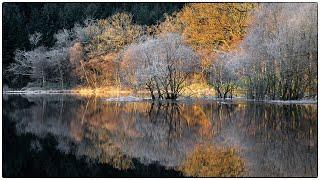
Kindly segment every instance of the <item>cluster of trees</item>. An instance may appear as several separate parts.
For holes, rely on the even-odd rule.
[[[17,49],[29,51],[32,47],[28,40],[28,36],[37,32],[41,33],[42,37],[39,45],[50,47],[54,46],[56,39],[54,36],[60,29],[71,29],[76,24],[84,25],[84,21],[89,18],[96,19],[105,19],[117,13],[126,12],[132,14],[133,20],[136,23],[142,25],[151,25],[163,20],[164,18],[164,13],[170,14],[182,8],[185,3],[3,3],[3,19],[2,23],[3,31],[3,68],[6,69],[11,63],[15,62],[14,58],[14,54]],[[4,83],[8,84],[11,87],[16,87],[20,88],[26,85],[30,80],[26,75],[18,78],[10,74],[4,73]]]
[[[31,51],[20,50],[16,51],[15,56],[15,63],[13,63],[8,67],[7,71],[19,78],[21,76],[26,76],[32,79],[34,83],[38,86],[45,86],[50,84],[48,83],[60,83],[62,88],[66,83],[70,83],[71,76],[70,72],[71,68],[71,64],[69,63],[68,50],[69,45],[70,47],[71,41],[69,38],[69,31],[64,30],[54,35],[57,40],[56,44],[50,48],[42,46],[37,46],[42,37],[41,33],[36,33],[30,36],[29,39],[33,47]]]
[[[55,44],[51,47],[47,47],[43,46],[39,43],[42,39],[43,35],[37,32],[29,36],[29,40],[32,47],[30,51],[22,50],[16,51],[14,59],[16,61],[9,66],[8,70],[9,74],[27,76],[31,78],[32,82],[36,82],[36,86],[46,87],[50,83],[55,83],[60,82],[58,87],[63,88],[78,85],[88,86],[94,88],[108,85],[115,85],[115,79],[120,75],[114,75],[116,65],[115,58],[117,53],[128,44],[136,42],[147,31],[146,26],[137,25],[133,23],[132,15],[124,13],[118,13],[108,18],[99,20],[86,19],[83,26],[76,23],[70,30],[66,29],[61,30],[54,34]],[[56,71],[58,71],[59,79],[58,80]],[[114,82],[113,84],[109,82]]]
[[[180,96],[188,82],[196,80],[210,84],[215,90],[218,98],[232,97],[235,89],[240,88],[246,90],[248,98],[259,99],[300,99],[306,96],[316,95],[317,85],[317,22],[316,5],[312,3],[299,4],[295,3],[190,3],[171,15],[163,14],[164,20],[152,25],[138,24],[135,15],[124,13],[117,13],[104,19],[88,18],[72,27],[57,31],[53,36],[55,42],[50,46],[44,46],[42,42],[46,34],[36,32],[28,38],[30,46],[28,50],[18,50],[15,54],[15,62],[9,66],[8,73],[30,78],[39,85],[44,87],[51,83],[57,84],[62,88],[78,85],[94,88],[109,86],[123,86],[135,89],[146,88],[150,93],[152,99],[175,99]]]
[[[315,4],[309,3],[298,4],[294,3],[269,3],[260,5],[257,9],[256,8],[254,22],[248,32],[247,36],[236,51],[227,54],[229,60],[221,60],[229,67],[229,71],[233,71],[231,78],[227,73],[223,73],[226,79],[224,82],[228,83],[232,79],[247,90],[247,97],[253,99],[280,99],[284,100],[295,99],[300,99],[306,96],[313,96],[317,95],[317,23],[317,8]]]
[[[193,4],[188,4],[178,12],[173,14],[172,16],[166,16],[165,21],[158,26],[159,32],[175,32],[184,36],[186,43],[194,49],[200,57],[202,77],[202,80],[206,80],[212,64],[215,59],[214,57],[218,52],[223,51],[227,52],[235,48],[245,36],[247,27],[250,23],[251,10],[258,5],[251,3],[191,3]]]

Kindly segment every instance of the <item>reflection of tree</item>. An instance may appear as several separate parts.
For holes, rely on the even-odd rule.
[[[181,137],[183,132],[184,128],[193,128],[196,134],[203,136],[210,137],[211,129],[211,124],[209,120],[206,116],[201,107],[197,106],[198,105],[187,106],[183,104],[180,104],[176,102],[165,102],[167,103],[159,102],[152,102],[150,109],[148,112],[148,118],[152,123],[156,125],[162,122],[168,126],[167,141],[168,145],[170,145],[170,140],[172,139]]]
[[[66,153],[73,153],[80,157],[84,156],[93,160],[97,160],[102,163],[108,163],[119,169],[127,169],[132,167],[132,161],[121,153],[120,149],[112,143],[106,134],[99,134],[99,131],[86,125],[83,120],[93,115],[94,99],[85,100],[87,99],[77,99],[61,96],[55,98],[48,96],[41,96],[39,97],[28,97],[29,101],[35,103],[30,108],[21,110],[17,109],[11,113],[11,114],[17,122],[17,133],[31,133],[36,135],[41,138],[44,138],[48,135],[53,135],[57,140],[57,149]]]
[[[279,105],[252,103],[229,103],[207,102],[186,103],[168,102],[104,102],[93,98],[89,99],[55,95],[51,96],[27,97],[32,104],[28,108],[20,109],[18,104],[5,112],[17,122],[16,127],[18,133],[31,133],[40,138],[51,135],[57,139],[57,149],[66,153],[72,153],[80,157],[86,157],[91,160],[110,164],[120,169],[127,169],[134,166],[132,158],[136,158],[144,164],[156,162],[167,167],[179,167],[188,157],[189,152],[193,152],[196,145],[205,143],[217,146],[229,146],[243,149],[240,155],[246,159],[246,165],[251,176],[311,176],[316,174],[317,130],[317,119],[315,106],[290,105]]]
[[[41,96],[37,97],[28,97],[29,101],[35,104],[28,109],[20,111],[16,111],[17,128],[20,133],[33,133],[41,138],[51,134],[56,137],[58,143],[57,148],[62,151],[68,153],[73,153],[78,156],[84,156],[102,163],[109,163],[118,168],[125,169],[132,167],[133,165],[129,157],[139,158],[142,163],[148,164],[154,162],[158,162],[163,165],[170,167],[177,166],[184,158],[187,152],[193,148],[194,144],[203,137],[203,128],[211,129],[205,124],[210,124],[209,120],[204,116],[202,120],[198,118],[202,108],[190,107],[185,105],[181,105],[173,102],[158,104],[130,102],[126,103],[120,102],[114,102],[106,103],[92,99],[74,98],[61,96],[57,97],[49,96]],[[197,123],[197,118],[200,123]]]
[[[234,110],[228,112],[228,107],[216,105],[212,106],[214,130],[219,130],[219,136],[224,138],[221,143],[228,144],[232,146],[238,146],[246,151],[242,155],[249,159],[248,167],[251,169],[251,176],[314,176],[316,172],[317,129],[316,122],[316,110],[315,106],[301,105],[281,105],[254,103],[239,104],[234,105]]]
[[[186,176],[205,177],[238,177],[244,175],[245,171],[244,161],[236,154],[235,149],[230,148],[224,149],[219,149],[211,145],[197,145],[191,153],[189,153],[186,159],[179,168]]]
[[[189,113],[190,110],[194,112],[195,108],[174,102],[155,102],[151,103],[126,103],[126,111],[121,113],[122,115],[118,116],[118,121],[124,122],[132,125],[123,125],[116,128],[118,131],[113,137],[115,142],[120,144],[125,154],[129,154],[130,156],[139,158],[143,163],[150,163],[156,161],[163,165],[169,166],[177,166],[184,159],[187,152],[191,150],[196,143],[202,139],[203,128],[207,128],[200,123],[200,124],[193,122],[193,124],[187,121],[198,121],[197,117],[193,115],[194,113]],[[127,132],[137,132],[138,136],[133,136]],[[201,121],[209,121],[207,118]],[[122,134],[121,138],[116,134]],[[187,113],[194,116],[192,118]],[[133,123],[129,123],[132,119]],[[135,118],[130,119],[131,116]],[[121,127],[128,127],[125,129]]]

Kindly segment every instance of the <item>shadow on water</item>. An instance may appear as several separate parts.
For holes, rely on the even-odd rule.
[[[220,102],[198,101],[190,103],[182,102],[106,102],[99,99],[74,97],[65,95],[25,96],[10,95],[3,98],[3,173],[5,177],[138,177],[160,177],[199,176],[224,177],[228,176],[305,177],[312,177],[317,176],[317,107],[313,105],[286,105],[260,104],[249,102]],[[228,162],[220,169],[214,168],[216,162]],[[204,147],[205,151],[198,153],[200,147]],[[194,160],[203,158],[202,162],[194,162]],[[198,158],[194,154],[203,154]],[[209,155],[214,153],[215,157]]]

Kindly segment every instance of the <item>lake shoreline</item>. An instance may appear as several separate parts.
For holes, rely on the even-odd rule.
[[[78,89],[68,89],[70,90],[64,89],[66,90],[11,90],[3,91],[3,94],[8,95],[52,95],[56,94],[67,95],[91,96],[99,96],[103,101],[116,102],[126,102],[151,101],[151,98],[143,98],[135,96],[135,95],[140,94],[147,94],[143,91],[138,91],[134,96],[131,91],[126,90],[120,91],[116,91],[112,90],[106,91],[107,90],[101,91],[92,89],[90,90],[84,89],[86,90]],[[161,102],[168,101],[182,101],[205,100],[211,100],[223,102],[225,103],[237,101],[242,100],[240,101],[257,102],[275,104],[317,104],[318,102],[317,100],[313,99],[289,100],[266,100],[268,99],[262,100],[248,99],[245,97],[240,97],[228,98],[224,99],[222,98],[218,98],[214,96],[194,97],[184,96],[176,100],[153,100]],[[111,96],[109,95],[116,95],[117,96]]]

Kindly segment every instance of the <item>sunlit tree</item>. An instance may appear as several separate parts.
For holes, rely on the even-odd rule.
[[[199,62],[196,54],[191,48],[183,44],[182,37],[177,34],[162,34],[154,39],[149,39],[140,43],[131,45],[124,53],[122,62],[124,69],[128,69],[128,67],[132,77],[133,77],[132,81],[135,81],[137,85],[144,85],[149,89],[152,98],[155,98],[153,92],[156,88],[159,98],[174,99],[178,98],[186,84],[184,83],[187,81],[191,74],[199,70]],[[125,77],[129,71],[125,70]]]

